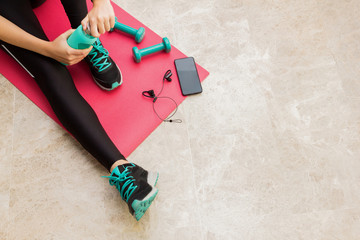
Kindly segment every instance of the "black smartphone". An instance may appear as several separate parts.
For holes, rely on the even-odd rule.
[[[174,61],[182,93],[185,96],[194,94],[203,92],[202,91],[202,89],[199,77],[196,66],[195,61],[193,57],[189,57],[185,58],[177,59]]]

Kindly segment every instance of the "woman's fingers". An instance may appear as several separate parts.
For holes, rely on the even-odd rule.
[[[110,31],[111,27],[110,26],[110,19],[109,19],[105,21],[104,24],[105,30],[106,32]]]
[[[98,31],[100,34],[104,34],[105,32],[105,21],[104,19],[100,19],[97,21],[97,25]]]
[[[87,49],[83,49],[79,50],[80,49],[74,49],[70,52],[69,59],[68,59],[70,63],[69,65],[75,64],[79,62],[88,55],[92,48],[92,45],[91,47]]]
[[[80,57],[83,56],[87,56],[91,50],[92,49],[92,45],[90,48],[84,49],[74,49],[70,47],[71,50],[69,50],[69,55],[80,56]]]
[[[110,29],[113,28],[114,28],[115,24],[115,15],[112,15],[110,18]]]
[[[83,28],[84,31],[87,29],[89,21],[88,14],[81,22],[81,24]]]
[[[90,27],[91,35],[94,37],[98,37],[96,38],[100,37],[100,34],[98,30],[98,24],[96,19],[92,18],[90,18]]]
[[[60,35],[62,37],[66,39],[76,30],[74,29],[70,29]]]

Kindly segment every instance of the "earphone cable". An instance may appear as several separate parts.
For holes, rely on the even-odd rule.
[[[166,79],[166,76],[170,74],[168,73],[172,73],[171,72],[169,69],[164,75],[162,83],[162,85],[161,89],[159,93],[152,98],[154,98],[153,103],[153,109],[158,118],[165,122],[169,122],[182,123],[182,120],[180,119],[169,119],[174,116],[178,109],[178,105],[174,99],[173,98],[164,96],[165,97],[160,97],[161,94],[164,88],[164,84]],[[166,118],[162,118],[158,113],[155,108],[155,103],[159,98],[164,99],[169,99],[174,103],[176,107],[174,111]],[[143,94],[145,97],[144,93]],[[148,97],[147,95],[146,97]]]
[[[157,112],[155,108],[155,102],[157,101],[153,101],[153,109],[158,118],[165,122],[171,122],[182,123],[182,120],[180,119],[169,119],[172,118],[174,116],[178,109],[178,105],[175,100],[169,97],[156,97],[153,99],[169,99],[174,102],[174,103],[176,107],[174,111],[166,118],[165,119],[161,118],[159,114]]]

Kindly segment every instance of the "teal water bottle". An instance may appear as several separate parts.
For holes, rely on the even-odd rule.
[[[75,49],[86,49],[90,47],[98,38],[91,36],[89,28],[89,25],[85,31],[84,32],[82,25],[80,25],[69,37],[66,42],[70,45],[69,46]]]

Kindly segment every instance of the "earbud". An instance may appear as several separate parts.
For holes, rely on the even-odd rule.
[[[154,90],[149,90],[148,93],[150,97],[155,97],[155,95]]]
[[[171,70],[169,70],[165,73],[164,78],[165,79],[169,82],[173,81],[172,80],[171,78],[172,74]]]
[[[143,96],[151,98],[155,98],[156,94],[155,96],[154,90],[149,90],[147,91],[143,91],[142,94]]]

